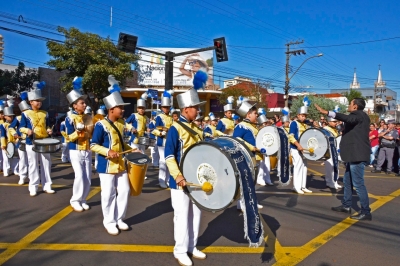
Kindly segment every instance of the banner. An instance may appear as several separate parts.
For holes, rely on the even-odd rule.
[[[173,86],[192,86],[194,74],[200,69],[208,73],[209,78],[206,85],[213,85],[213,50],[207,51],[181,56],[175,57],[173,63],[174,66],[173,71]],[[138,72],[138,84],[141,85],[165,86],[165,61],[164,56],[154,54],[146,52],[140,51],[139,56],[142,58],[138,60],[138,64],[135,70]],[[157,52],[162,53],[169,51],[177,53],[193,50],[198,48],[150,48],[145,49],[153,50]]]

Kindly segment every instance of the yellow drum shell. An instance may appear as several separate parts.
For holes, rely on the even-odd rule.
[[[129,161],[127,161],[128,171],[128,175],[130,187],[130,195],[133,196],[137,196],[141,194],[148,166],[147,164],[136,164]]]
[[[270,157],[269,155],[270,163],[270,169],[275,169],[277,166],[277,161],[278,163],[277,156],[275,155],[271,155]],[[289,155],[289,165],[293,165],[292,157],[293,156]]]

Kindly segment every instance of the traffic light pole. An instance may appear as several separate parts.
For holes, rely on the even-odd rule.
[[[290,80],[289,75],[289,66],[290,68],[289,60],[291,55],[302,54],[300,53],[305,54],[305,51],[303,50],[297,50],[291,51],[290,48],[291,45],[295,45],[304,43],[304,41],[298,41],[294,42],[291,42],[286,44],[287,49],[286,53],[285,51],[286,56],[285,81],[285,86],[284,90],[285,94],[285,107],[288,107],[289,93],[290,86],[289,85]]]

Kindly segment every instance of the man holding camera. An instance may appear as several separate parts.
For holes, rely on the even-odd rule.
[[[387,161],[387,165],[386,174],[390,174],[392,170],[393,159],[394,151],[396,147],[396,140],[397,140],[399,136],[398,132],[395,128],[395,124],[394,121],[389,121],[388,124],[388,129],[384,131],[381,132],[378,136],[380,139],[380,147],[376,169],[371,171],[371,172],[376,173],[380,173],[383,165],[385,161],[386,158]]]

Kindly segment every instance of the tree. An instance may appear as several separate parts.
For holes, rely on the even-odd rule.
[[[222,105],[226,105],[227,103],[227,99],[229,96],[233,96],[235,100],[233,104],[233,107],[236,108],[237,106],[237,100],[239,97],[240,96],[249,97],[250,95],[249,91],[243,88],[235,87],[236,86],[232,86],[222,90],[222,92],[217,98],[220,104]]]
[[[308,99],[311,101],[311,105],[308,109],[308,114],[309,112],[308,118],[315,120],[319,120],[319,119],[321,115],[316,109],[314,105],[315,103],[321,107],[326,110],[334,110],[336,105],[338,105],[340,109],[338,113],[343,113],[347,110],[346,106],[330,99],[329,98],[319,97],[311,95],[307,95]],[[303,100],[305,96],[301,96],[303,97],[299,97],[292,100],[292,105],[290,109],[291,113],[292,116],[297,114],[297,110],[302,106],[303,106]]]
[[[354,98],[361,98],[365,99],[364,98],[362,95],[361,91],[353,89],[351,89],[348,91],[343,93],[343,97],[344,95],[347,99],[349,104]]]
[[[52,58],[46,63],[59,71],[66,71],[66,74],[60,78],[60,82],[65,85],[60,89],[64,92],[68,92],[72,90],[72,82],[75,76],[83,77],[83,90],[85,94],[92,93],[95,98],[102,98],[108,94],[107,88],[109,87],[107,79],[110,74],[114,75],[117,80],[121,81],[121,86],[123,86],[127,77],[132,77],[131,65],[137,61],[138,56],[119,51],[109,37],[105,39],[96,34],[90,33],[83,33],[75,28],[66,29],[59,26],[58,31],[66,36],[65,43],[47,42],[48,53]]]
[[[34,69],[26,69],[23,62],[18,62],[18,66],[15,70],[11,71],[5,70],[0,70],[0,94],[3,95],[3,94],[14,95],[14,96],[19,95],[20,92],[25,91],[31,88],[34,81],[39,80],[38,70]]]

